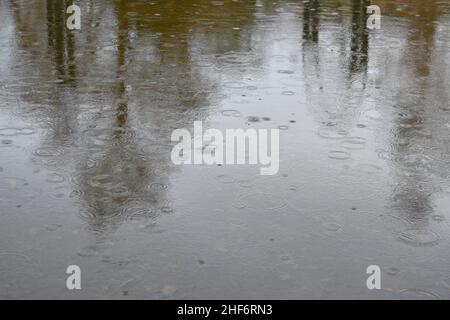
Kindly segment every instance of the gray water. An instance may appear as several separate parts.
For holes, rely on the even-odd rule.
[[[70,32],[65,26],[65,9],[70,1],[42,0],[0,0],[0,298],[81,299],[229,299],[450,298],[450,96],[450,3],[445,0],[376,1],[382,12],[381,30],[366,30],[366,1],[353,0],[331,1],[248,0],[232,1],[187,0],[131,1],[79,1],[82,13],[82,30]],[[260,176],[258,166],[176,166],[170,161],[172,130],[191,127],[196,119],[209,128],[280,128],[280,172],[273,176]],[[373,264],[381,267],[381,290],[366,289],[366,268]],[[66,289],[67,266],[80,265],[82,290]]]

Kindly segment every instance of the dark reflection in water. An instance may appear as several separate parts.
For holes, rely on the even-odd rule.
[[[317,43],[319,38],[319,29],[318,31],[320,21],[319,8],[319,1],[315,0],[309,1],[304,1],[303,28],[303,39],[312,41]]]
[[[77,297],[190,298],[326,298],[433,297],[448,296],[450,277],[444,262],[449,246],[447,216],[450,205],[449,158],[449,38],[444,31],[450,27],[449,4],[437,1],[378,1],[383,16],[381,30],[367,30],[367,0],[326,1],[211,1],[207,0],[165,1],[83,1],[81,31],[66,30],[66,9],[73,1],[10,0],[0,2],[0,197],[0,256],[0,297],[72,297],[61,284],[64,267],[76,263],[88,272],[88,288]],[[191,127],[194,120],[202,120],[207,128],[282,128],[280,174],[269,178],[256,175],[254,168],[234,166],[175,167],[170,160],[172,130]],[[384,273],[382,293],[369,292],[365,286],[365,271],[368,264],[380,264]]]
[[[74,34],[66,28],[66,8],[71,5],[73,1],[69,0],[59,1],[61,0],[47,0],[47,19],[48,41],[48,45],[54,52],[54,59],[56,66],[57,74],[60,79],[64,79],[68,82],[74,81],[76,77],[75,50],[74,45]]]
[[[371,5],[371,0],[352,0],[352,21],[351,42],[350,46],[351,50],[350,63],[350,74],[358,72],[367,73],[368,61],[369,33],[367,26],[368,15],[367,12],[367,7]]]

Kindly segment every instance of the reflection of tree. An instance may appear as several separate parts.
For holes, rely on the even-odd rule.
[[[319,8],[319,0],[305,0],[304,3],[303,26],[303,39],[307,41],[312,41],[317,43],[319,39],[319,25],[320,21]]]
[[[438,136],[431,140],[433,128],[439,128],[439,122],[443,128],[442,117],[437,116],[442,112],[437,106],[427,103],[427,96],[433,95],[432,90],[437,89],[428,86],[427,82],[430,71],[429,67],[434,45],[433,41],[436,30],[436,22],[440,15],[439,8],[435,1],[424,2],[420,1],[414,1],[414,12],[408,12],[408,16],[414,16],[414,19],[409,19],[407,47],[402,60],[411,68],[406,69],[401,82],[409,85],[407,91],[400,87],[397,96],[397,105],[398,111],[392,141],[393,156],[395,165],[397,182],[393,197],[392,206],[399,215],[416,226],[426,227],[433,210],[431,202],[431,196],[437,185],[438,178],[435,171],[439,165],[441,155],[436,153],[432,150],[445,150],[446,146],[441,145],[433,147],[429,144],[439,142]],[[410,95],[412,86],[416,91],[414,95]]]
[[[370,0],[352,0],[352,25],[350,49],[350,75],[361,72],[366,76],[368,64],[368,59],[369,37],[367,27],[368,14],[367,13],[367,7],[370,6]]]
[[[75,50],[74,37],[73,32],[68,31],[66,27],[66,8],[72,4],[73,0],[47,0],[47,18],[48,42],[49,46],[54,49],[54,59],[56,66],[57,74],[59,78],[63,79],[67,82],[75,81],[76,77]]]
[[[40,94],[23,96],[30,104],[41,104],[44,96],[49,106],[35,114],[35,121],[45,118],[45,126],[51,127],[43,142],[45,147],[65,150],[64,154],[75,155],[70,159],[63,159],[73,170],[74,193],[83,207],[81,212],[93,229],[102,230],[117,226],[126,218],[140,216],[153,219],[161,212],[171,211],[165,195],[168,177],[171,171],[170,156],[170,134],[174,128],[191,127],[194,119],[202,120],[207,114],[202,110],[210,105],[214,84],[201,69],[192,65],[194,57],[202,56],[199,48],[209,55],[215,52],[249,50],[250,34],[243,30],[253,21],[252,10],[247,3],[224,2],[222,6],[213,5],[210,1],[167,1],[151,4],[147,2],[122,0],[79,3],[82,10],[82,32],[72,32],[65,28],[66,10],[71,1],[48,0],[44,3],[35,4],[43,14],[34,17],[36,26],[47,31],[47,54],[34,55],[33,64],[24,66],[30,70],[36,68],[39,74],[45,74],[46,86],[36,81],[35,88]],[[19,3],[15,8],[17,26],[27,34],[34,34],[37,40],[42,34],[22,25],[27,22],[22,17],[28,8]],[[33,45],[29,39],[20,39],[21,48],[32,51]],[[152,54],[152,60],[142,59],[142,53]],[[204,22],[209,20],[217,24],[214,28]],[[68,170],[66,164],[55,170]],[[241,28],[241,32],[233,32],[232,27]],[[164,17],[156,16],[159,11]]]

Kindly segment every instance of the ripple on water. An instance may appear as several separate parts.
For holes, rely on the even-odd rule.
[[[241,117],[242,115],[240,111],[232,109],[222,110],[222,115],[226,117]]]
[[[244,82],[238,81],[227,81],[229,82],[225,82],[223,85],[224,88],[233,89],[244,89],[249,85]]]
[[[64,149],[58,147],[48,146],[49,147],[45,147],[37,148],[34,152],[34,154],[39,157],[47,158],[52,157],[59,157],[63,155],[64,153]]]
[[[336,223],[327,223],[325,226],[326,230],[332,232],[336,232],[342,229],[342,226]]]
[[[418,299],[422,300],[425,299],[429,299],[442,300],[442,298],[436,293],[428,289],[416,288],[414,288],[410,289],[404,289],[398,292],[403,295],[408,299]]]
[[[137,220],[149,218],[154,218],[158,215],[157,214],[153,208],[146,207],[141,205],[142,204],[134,203],[130,203],[122,210],[122,214],[129,220]]]
[[[152,183],[146,188],[150,191],[157,192],[162,192],[168,189],[168,186],[164,184],[160,183]]]
[[[255,54],[246,52],[231,52],[220,56],[217,60],[225,64],[238,65],[242,66],[243,65],[247,65],[251,63],[255,60],[256,56]],[[233,30],[237,30],[235,29],[233,28]]]
[[[359,137],[347,137],[342,141],[341,142],[341,147],[348,149],[356,150],[365,148],[366,140],[365,138]]]
[[[399,274],[398,273],[401,271],[398,268],[392,267],[387,270],[387,274],[391,276],[395,276]]]
[[[0,136],[4,136],[11,137],[21,135],[31,135],[35,133],[35,130],[32,128],[0,128]]]
[[[46,181],[50,183],[61,183],[65,181],[65,179],[63,175],[55,173],[51,173],[47,175]]]
[[[398,239],[407,244],[414,246],[433,246],[438,244],[440,240],[439,236],[434,232],[430,230],[422,229],[406,229],[408,230],[401,231],[398,235]]]
[[[348,135],[348,131],[341,129],[325,128],[321,128],[318,133],[320,137],[327,139],[341,139]]]
[[[215,178],[221,183],[226,184],[230,184],[236,182],[235,178],[233,176],[225,174],[221,174],[223,175],[219,175]]]
[[[432,218],[434,221],[441,222],[445,220],[445,217],[441,215],[433,215]]]
[[[92,146],[103,147],[103,146],[120,145],[126,146],[130,143],[133,142],[136,137],[136,133],[132,130],[130,130],[123,128],[106,128],[102,129],[88,129],[83,132],[84,142]]]
[[[359,164],[355,167],[355,171],[362,173],[371,174],[375,174],[379,173],[384,169],[381,167],[373,164],[367,163],[368,164],[364,163],[363,164]]]
[[[257,209],[264,210],[272,210],[281,208],[287,205],[286,200],[280,197],[273,194],[267,193],[251,193],[253,194],[248,194],[240,196],[234,203],[233,206],[240,209],[247,208]]]
[[[250,122],[254,122],[252,123],[259,122],[261,121],[259,117],[255,116],[249,116],[248,118],[247,116],[247,121]]]
[[[290,70],[283,69],[276,71],[281,74],[294,74],[294,71]]]
[[[350,158],[351,156],[348,152],[339,150],[333,150],[328,153],[328,157],[331,159],[338,160],[346,160]]]

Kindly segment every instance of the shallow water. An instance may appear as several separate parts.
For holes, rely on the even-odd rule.
[[[0,298],[128,299],[264,298],[273,299],[364,298],[423,299],[450,298],[450,170],[450,84],[450,2],[442,0],[376,1],[382,11],[381,30],[365,30],[364,1],[242,1],[171,0],[161,1],[82,1],[82,30],[69,32],[64,26],[66,0],[0,0]],[[212,128],[280,128],[280,172],[274,176],[260,176],[258,166],[174,166],[170,159],[172,130],[191,127],[197,119]],[[82,272],[82,291],[66,290],[66,269],[69,265],[79,265]],[[382,271],[381,290],[366,289],[366,267],[378,264]]]

